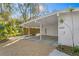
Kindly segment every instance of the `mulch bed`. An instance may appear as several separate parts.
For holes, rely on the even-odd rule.
[[[3,39],[5,40],[0,40],[0,43],[4,43],[8,41],[8,39]]]
[[[58,45],[57,49],[60,51],[72,56],[79,56],[79,53],[74,53],[73,48],[73,47],[62,45],[63,46],[59,45]]]

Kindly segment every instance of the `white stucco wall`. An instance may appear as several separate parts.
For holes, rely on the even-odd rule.
[[[46,26],[43,26],[42,31],[42,35],[46,35],[53,36],[58,36],[58,25],[50,25]]]
[[[74,24],[74,41],[75,45],[79,45],[79,12],[73,12],[71,17],[71,14],[70,13],[66,13],[62,14],[59,15],[58,26],[58,43],[64,45],[72,46],[72,42],[73,44],[72,39],[72,33],[71,35],[72,27],[72,19],[73,17],[74,22],[73,20]],[[59,19],[63,18],[64,22],[62,25],[59,20],[61,20]]]

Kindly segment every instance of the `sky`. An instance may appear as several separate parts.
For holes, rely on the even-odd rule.
[[[48,9],[48,11],[51,11],[49,12],[56,10],[61,10],[69,8],[79,8],[79,3],[48,3],[50,4],[46,4]]]
[[[51,12],[58,10],[63,10],[69,8],[79,8],[79,3],[46,3],[45,5],[46,9],[44,10],[49,10],[47,11]],[[14,13],[13,17],[16,18],[18,16],[15,16],[20,14],[18,13]]]

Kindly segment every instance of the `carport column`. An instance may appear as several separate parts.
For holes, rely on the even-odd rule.
[[[42,40],[42,28],[43,24],[40,23],[40,40]]]
[[[30,36],[30,27],[28,27],[28,36]]]
[[[57,14],[58,22],[58,44],[62,45],[62,40],[60,40],[60,36],[59,32],[61,32],[59,30],[62,30],[60,29],[59,28],[59,24],[60,20],[59,22],[60,19],[59,14],[60,16],[59,11]]]

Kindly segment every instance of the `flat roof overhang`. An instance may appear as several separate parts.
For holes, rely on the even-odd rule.
[[[68,10],[70,9],[64,9],[66,10],[62,10],[56,13],[60,14],[70,14],[72,12]],[[75,9],[73,7],[72,13],[77,13],[78,12],[79,14],[79,8]]]
[[[63,15],[70,14],[68,15],[75,14],[79,14],[79,11],[73,11],[71,12],[60,12],[59,15]]]
[[[40,28],[40,24],[43,24],[45,26],[51,25],[55,25],[56,24],[57,25],[58,24],[58,20],[57,13],[55,13],[42,17],[36,18],[38,19],[31,20],[20,25],[22,27],[26,28],[30,27],[31,28]]]

